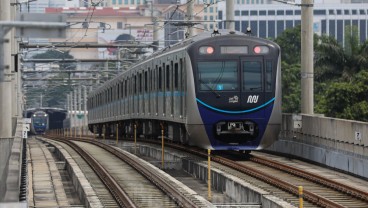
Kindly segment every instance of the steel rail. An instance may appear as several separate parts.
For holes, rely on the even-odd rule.
[[[80,147],[76,144],[69,140],[61,139],[54,137],[49,136],[47,137],[57,141],[65,143],[75,150],[91,167],[94,170],[101,180],[106,186],[121,208],[122,207],[126,207],[133,208],[137,207],[127,194],[125,192],[115,180],[108,172],[92,155],[85,151]]]
[[[341,183],[309,172],[298,169],[297,168],[282,164],[282,163],[258,156],[251,155],[253,156],[249,159],[251,160],[258,163],[274,168],[278,169],[308,180],[328,187],[353,196],[366,202],[368,202],[368,193],[358,189],[346,185]]]
[[[73,140],[78,141],[87,142],[98,146],[108,151],[116,156],[120,159],[127,163],[142,174],[145,177],[163,191],[168,195],[182,207],[199,207],[194,202],[189,199],[179,191],[163,178],[156,174],[152,174],[152,171],[138,163],[133,159],[126,154],[116,149],[116,148],[94,140],[86,139],[78,139],[76,138]]]

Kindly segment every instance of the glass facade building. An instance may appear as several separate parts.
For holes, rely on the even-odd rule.
[[[243,32],[246,32],[247,27],[251,27],[252,35],[267,38],[275,38],[286,29],[294,27],[301,24],[301,8],[294,6],[282,4],[264,4],[262,5],[252,5],[252,7],[245,5],[236,5],[236,8],[234,12],[235,30]],[[358,30],[358,34],[361,42],[367,41],[368,15],[368,4],[314,4],[313,28],[314,32],[320,35],[323,34],[334,36],[340,43],[344,43],[345,29],[346,26],[355,26]],[[224,22],[226,18],[226,8],[224,3],[220,2],[218,6],[218,28],[220,29],[224,28]]]

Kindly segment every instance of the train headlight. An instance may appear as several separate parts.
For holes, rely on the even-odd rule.
[[[269,53],[269,48],[266,46],[255,46],[253,49],[254,53],[257,54],[265,54]]]
[[[214,53],[214,48],[211,46],[203,46],[199,48],[199,53],[203,55],[210,55]]]

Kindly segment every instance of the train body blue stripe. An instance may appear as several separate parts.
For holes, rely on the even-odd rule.
[[[270,99],[270,100],[263,104],[257,107],[251,109],[239,111],[231,111],[219,109],[209,105],[200,100],[201,99],[196,98],[197,102],[198,102],[203,105],[213,110],[224,113],[234,114],[238,114],[252,112],[262,108],[273,102],[276,99],[274,98]]]

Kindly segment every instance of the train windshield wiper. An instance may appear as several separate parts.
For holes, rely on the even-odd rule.
[[[208,88],[209,90],[210,88],[210,91],[214,93],[216,96],[216,98],[220,98],[221,97],[219,93],[218,93],[206,83],[202,82],[202,80],[199,80],[200,84],[202,84]]]
[[[261,89],[262,91],[262,87],[253,87],[255,88],[250,88],[251,91]]]

